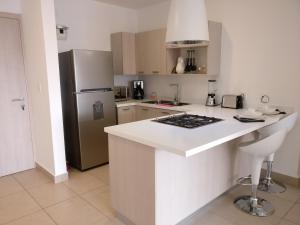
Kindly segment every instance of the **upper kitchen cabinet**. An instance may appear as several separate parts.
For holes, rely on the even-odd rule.
[[[219,75],[220,70],[221,50],[222,28],[221,23],[210,21],[208,23],[209,31],[209,35],[210,41],[206,43],[197,45],[167,46],[167,73],[170,74],[174,73],[175,68],[177,64],[178,57],[183,57],[187,65],[189,63],[193,65],[189,67],[193,68],[189,71],[186,71],[185,74]]]
[[[111,35],[111,45],[113,56],[113,60],[114,74],[119,75],[135,75],[136,73],[136,65],[135,44],[135,34],[133,33],[122,32],[118,33],[115,33]]]
[[[138,33],[136,35],[136,50],[135,48],[136,56],[136,69],[138,74],[144,74],[148,75],[155,74],[167,74],[166,65],[167,65],[166,60],[166,50],[165,43],[166,29],[159,29],[157,30],[150,31]]]
[[[183,57],[185,63],[189,62],[191,65],[190,71],[185,71],[183,75],[195,74],[202,75],[219,75],[220,68],[221,50],[222,28],[221,23],[209,21],[209,31],[210,41],[205,43],[193,45],[167,46],[165,42],[166,33],[166,29],[160,29],[133,34],[131,33],[120,33],[112,34],[112,48],[114,60],[114,68],[115,74],[129,74],[160,75],[170,75],[174,74],[177,63],[179,57]],[[190,60],[187,58],[193,58]]]

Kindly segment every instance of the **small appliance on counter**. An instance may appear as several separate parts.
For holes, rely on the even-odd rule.
[[[128,86],[116,86],[112,89],[114,89],[114,93],[115,99],[116,102],[125,101],[127,101],[129,98],[129,90]]]
[[[208,80],[208,96],[206,102],[206,106],[215,107],[213,106],[218,106],[216,96],[217,87],[216,86],[216,80]]]
[[[240,109],[242,109],[244,104],[243,103],[244,99],[244,95],[242,94],[240,95],[225,95],[222,97],[222,101],[221,106],[223,108]]]
[[[144,81],[140,80],[135,80],[137,81],[133,81],[133,98],[139,100],[145,99],[144,98]]]

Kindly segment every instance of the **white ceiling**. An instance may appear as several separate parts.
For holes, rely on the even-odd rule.
[[[103,2],[109,4],[116,5],[128,8],[137,9],[143,8],[148,6],[163,2],[168,0],[97,0],[95,1]]]

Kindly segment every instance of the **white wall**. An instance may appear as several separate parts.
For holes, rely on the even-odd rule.
[[[208,17],[213,20],[222,22],[224,31],[223,34],[223,59],[221,76],[222,90],[228,92],[234,93],[243,92],[247,93],[247,101],[250,106],[257,105],[262,94],[268,94],[271,98],[271,104],[293,106],[298,111],[300,111],[300,103],[299,99],[300,93],[300,16],[300,1],[296,0],[266,0],[262,1],[258,0],[247,1],[229,0],[207,0]],[[275,167],[275,171],[295,177],[300,177],[300,168],[299,164],[300,154],[300,143],[299,139],[300,123],[298,122],[297,126],[289,136],[285,144],[281,150],[276,156]]]
[[[23,38],[25,65],[29,96],[30,103],[31,121],[34,143],[35,160],[43,168],[56,177],[67,174],[66,168],[63,132],[59,76],[58,66],[57,47],[55,24],[55,17],[53,0],[27,0],[22,2],[22,16]]]
[[[55,0],[56,17],[57,23],[68,26],[69,28],[68,40],[58,42],[59,52],[74,49],[104,50],[111,50],[110,39],[110,34],[116,32],[124,31],[131,32],[136,32],[137,28],[137,15],[135,10],[120,7],[106,4],[91,0]]]
[[[0,0],[0,12],[4,12],[20,14],[22,10],[21,9],[21,0]]]
[[[139,32],[152,30],[161,28],[165,28],[167,23],[168,15],[170,4],[170,3],[171,2],[167,1],[162,3],[151,6],[138,10],[138,30]]]
[[[267,0],[263,1],[257,0],[250,1],[228,0],[208,0],[207,4],[208,16],[210,20],[222,22],[223,26],[221,74],[219,80],[219,92],[223,94],[226,93],[246,93],[247,97],[247,102],[249,106],[255,106],[259,104],[260,96],[267,93],[271,98],[271,104],[280,105],[293,106],[298,111],[300,111],[300,103],[299,99],[300,93],[300,12],[300,1],[296,0]],[[276,155],[275,171],[294,177],[300,177],[300,143],[297,137],[300,131],[300,121],[297,126],[289,136],[281,151]],[[138,31],[157,29],[166,26],[169,3],[168,2],[143,9],[138,12]],[[199,97],[199,101],[201,101],[201,96],[206,92],[204,89],[206,80],[193,82],[184,81],[177,79],[184,86],[189,84],[189,89],[199,90],[201,91],[183,93],[182,99],[195,99]],[[164,78],[155,78],[147,78],[148,92],[152,92],[149,88],[155,89],[155,83],[160,85],[170,83]],[[166,93],[167,96],[172,93]],[[172,81],[176,81],[175,77]]]

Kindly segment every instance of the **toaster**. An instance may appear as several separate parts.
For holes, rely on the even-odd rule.
[[[241,109],[243,108],[243,105],[244,95],[223,95],[222,100],[221,107],[224,108]]]

